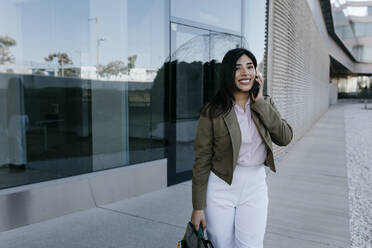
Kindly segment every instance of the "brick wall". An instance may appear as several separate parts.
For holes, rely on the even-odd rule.
[[[276,158],[280,158],[290,146],[294,145],[328,109],[329,87],[329,58],[327,49],[313,17],[312,12],[306,0],[271,0],[269,4],[269,29],[268,52],[268,71],[267,78],[268,86],[267,93],[272,96],[282,115],[290,124],[294,130],[294,139],[289,147],[282,147],[274,146],[274,151]]]

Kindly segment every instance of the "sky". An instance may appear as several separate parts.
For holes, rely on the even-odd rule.
[[[36,66],[46,65],[44,59],[49,53],[66,52],[72,60],[75,66],[94,66],[97,62],[97,39],[105,39],[99,43],[99,63],[104,64],[114,60],[121,60],[127,63],[127,57],[136,54],[138,58],[135,67],[150,68],[155,69],[160,67],[169,55],[167,35],[169,28],[169,21],[167,17],[166,0],[36,0],[0,0],[1,9],[0,22],[0,35],[7,35],[17,40],[17,46],[10,49],[16,58],[16,64],[24,64]],[[212,9],[210,0],[171,0],[172,15],[195,21],[203,22],[213,26],[240,31],[240,0],[229,1],[229,8],[225,7],[226,0],[215,0]],[[250,22],[245,29],[250,49],[259,57],[263,55],[264,43],[264,29],[263,20],[257,23],[261,25],[252,25],[253,20],[258,19],[254,16],[261,12],[261,20],[264,6],[264,1],[258,1],[248,0],[246,6]],[[198,10],[189,6],[199,6]],[[256,11],[258,7],[261,11]],[[89,17],[94,19],[89,21]]]

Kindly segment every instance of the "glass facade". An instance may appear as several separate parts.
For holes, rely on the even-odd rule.
[[[183,173],[187,176],[191,171],[194,159],[193,147],[199,115],[200,108],[217,92],[218,85],[214,83],[218,76],[217,71],[224,55],[228,50],[241,46],[242,40],[240,36],[233,35],[207,30],[192,27],[180,24],[171,23],[171,82],[171,95],[175,96],[174,102],[171,103],[172,123],[168,133],[171,141],[170,164],[176,164],[175,173],[176,178]]]
[[[243,46],[250,50],[255,54],[259,68],[259,70],[263,71],[264,64],[264,59],[266,46],[265,42],[266,34],[266,27],[265,29],[266,21],[266,1],[246,1],[244,5],[244,13],[246,13],[244,20],[244,28],[243,32],[244,41]]]
[[[157,159],[164,158],[164,111],[154,111],[153,99],[164,98],[164,92],[160,90],[152,90],[161,87],[164,77],[161,68],[168,55],[167,42],[167,31],[168,25],[166,1],[135,1],[117,0],[108,2],[96,0],[63,1],[52,0],[24,1],[7,1],[2,7],[0,21],[0,37],[14,40],[15,45],[6,47],[13,60],[1,63],[0,83],[1,87],[1,127],[2,137],[9,137],[1,140],[0,159],[0,188],[41,181],[95,171]],[[0,56],[7,56],[3,51]]]
[[[372,76],[347,76],[349,77],[337,78],[333,78],[331,79],[333,83],[335,83],[338,87],[338,97],[341,98],[345,98],[368,99],[372,99]]]
[[[357,58],[359,61],[368,62],[372,62],[372,45],[371,43],[371,47],[363,46],[358,46],[354,47],[354,52],[357,57]]]
[[[23,1],[12,0],[2,3],[0,19],[0,130],[1,134],[0,147],[0,189],[139,163],[168,157],[168,184],[190,179],[193,159],[193,144],[200,107],[212,97],[218,88],[218,68],[223,56],[229,49],[242,46],[246,47],[256,54],[259,63],[263,64],[265,45],[265,0],[257,10],[257,2],[249,0],[233,0],[226,9],[224,2],[196,1],[192,4],[176,0],[113,0],[109,1],[91,0],[67,1],[47,0],[35,0]]]
[[[349,19],[348,11],[348,7],[345,3],[344,1],[338,0],[335,0],[331,1],[333,19],[335,32],[339,38],[343,41],[344,44],[351,53],[355,56],[353,49],[354,46],[357,45],[357,38],[352,23]]]
[[[354,22],[353,24],[353,28],[355,32],[355,35],[359,37],[366,36],[372,36],[372,23],[368,23]]]
[[[362,2],[357,3],[356,5],[350,1],[332,0],[331,3],[332,9],[332,13],[334,24],[335,31],[338,37],[342,40],[344,44],[347,48],[353,55],[357,61],[362,62],[372,62],[371,52],[372,42],[371,44],[372,30],[372,23],[370,19],[372,11],[372,6],[368,6],[368,3],[363,4]]]
[[[171,0],[171,15],[175,17],[181,18],[201,24],[206,24],[212,26],[234,31],[241,32],[241,16],[242,0],[231,0],[228,2],[228,6],[226,6],[227,2],[223,0],[216,0],[212,1],[208,0],[191,0],[187,1],[179,0]]]

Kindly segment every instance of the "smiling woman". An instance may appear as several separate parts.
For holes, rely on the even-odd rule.
[[[229,247],[249,247],[262,248],[266,226],[268,201],[265,166],[269,167],[272,171],[276,171],[273,155],[272,142],[281,146],[285,146],[289,144],[293,136],[292,128],[280,115],[271,98],[263,95],[263,78],[256,72],[257,64],[255,56],[248,50],[241,48],[229,50],[225,55],[221,65],[221,86],[214,98],[202,108],[197,128],[194,148],[195,152],[195,159],[193,167],[192,188],[192,196],[193,210],[191,220],[197,230],[200,224],[207,229],[208,237],[216,248]],[[251,91],[256,77],[260,86],[258,94],[254,97]],[[219,133],[228,133],[227,137],[220,137]]]
[[[256,74],[255,68],[252,60],[248,56],[244,54],[238,60],[236,66],[235,79],[235,83],[238,89],[244,92],[248,91],[252,88]]]

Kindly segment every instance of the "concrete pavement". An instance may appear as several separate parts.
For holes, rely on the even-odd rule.
[[[339,104],[331,108],[296,145],[291,148],[278,165],[278,172],[268,174],[267,181],[269,188],[269,209],[268,224],[265,239],[265,248],[295,248],[349,247],[350,238],[349,223],[348,190],[345,150],[345,130],[343,110],[343,105]],[[0,233],[0,248],[7,248],[80,247],[114,248],[125,247],[153,247],[176,247],[176,243],[183,235],[185,226],[190,217],[192,208],[191,203],[191,182],[189,181],[162,190],[126,200],[67,215],[54,219]]]

